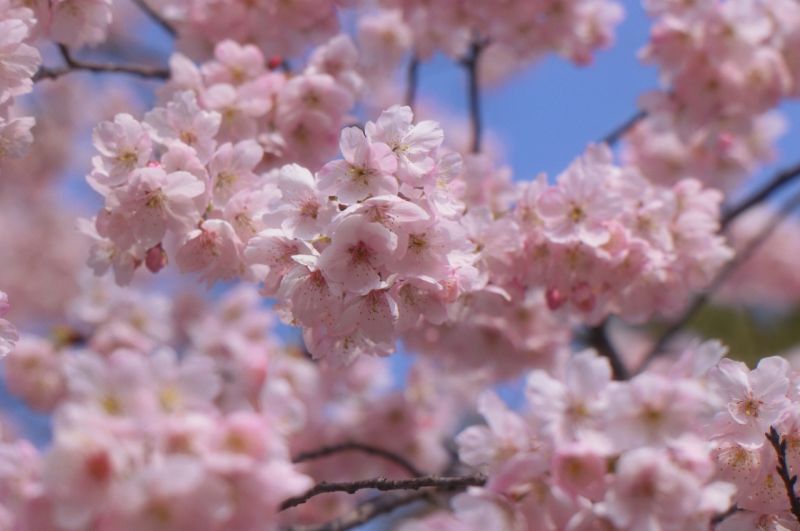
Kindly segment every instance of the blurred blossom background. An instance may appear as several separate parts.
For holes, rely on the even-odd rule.
[[[92,273],[86,268],[87,242],[76,230],[75,218],[90,215],[102,205],[101,198],[90,190],[84,178],[90,169],[92,126],[123,111],[139,117],[153,105],[159,83],[123,76],[78,73],[38,84],[34,93],[19,100],[37,119],[35,148],[27,160],[0,164],[0,222],[6,230],[0,232],[0,288],[7,291],[13,304],[9,319],[22,330],[57,336],[68,332],[62,328],[67,303],[78,293],[81,278],[87,282]],[[643,65],[637,56],[649,37],[650,21],[638,1],[625,0],[625,18],[617,28],[614,46],[597,53],[589,67],[579,67],[551,54],[513,74],[492,76],[481,87],[487,150],[507,166],[509,178],[529,180],[544,171],[551,180],[588,146],[636,114],[638,98],[659,85],[656,67]],[[800,255],[800,221],[790,216],[729,281],[714,300],[690,322],[683,336],[715,337],[730,346],[731,356],[751,362],[763,355],[781,352],[800,360],[792,351],[800,344],[800,280],[797,265]],[[465,142],[469,134],[464,70],[439,53],[420,66],[417,108],[419,116],[442,121],[447,135]],[[93,50],[81,52],[82,57],[164,66],[171,52],[172,40],[130,1],[114,2],[114,24],[110,40]],[[734,202],[800,154],[800,103],[794,100],[779,107],[786,127],[777,144],[777,157],[727,200]],[[49,418],[33,413],[0,386],[0,410],[29,437],[43,446],[49,438]],[[641,330],[614,322],[612,338],[624,355],[633,356],[648,349],[656,332],[667,325],[657,323]],[[141,274],[136,283],[173,295],[200,289],[194,279],[163,274],[156,277]],[[742,245],[769,216],[769,205],[742,216],[733,229],[734,244]],[[395,379],[400,385],[408,373],[410,353],[392,357]],[[519,382],[509,382],[500,391],[512,403],[519,398]],[[229,290],[231,286],[220,284],[202,295],[212,300]],[[296,330],[281,326],[281,334],[288,341],[301,341]],[[46,50],[44,64],[57,64],[59,57],[55,48]],[[779,201],[797,188],[795,184],[774,198]],[[400,72],[395,83],[401,92],[404,80]],[[483,65],[491,75],[492,65]]]

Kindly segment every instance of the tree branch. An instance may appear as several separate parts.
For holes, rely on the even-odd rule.
[[[413,54],[411,57],[407,66],[406,81],[406,85],[405,104],[413,109],[415,105],[419,79],[419,70],[420,62],[417,55]]]
[[[605,143],[610,146],[614,145],[629,131],[637,124],[647,116],[646,111],[640,110],[623,123],[611,131],[601,138],[600,142]]]
[[[777,455],[778,459],[777,471],[784,483],[792,514],[794,515],[798,522],[800,522],[800,501],[795,490],[795,485],[797,481],[797,475],[791,476],[786,455],[787,444],[785,439],[779,433],[774,426],[770,426],[770,432],[764,435],[772,445]]]
[[[390,494],[377,497],[357,507],[353,511],[342,517],[324,524],[290,527],[285,531],[345,531],[362,525],[377,517],[422,500],[430,499],[431,494],[427,489],[399,494]]]
[[[64,45],[59,45],[59,49],[66,64],[61,67],[50,67],[42,66],[34,76],[32,81],[37,82],[43,79],[57,79],[72,72],[79,71],[86,71],[96,73],[108,73],[125,74],[143,78],[167,80],[170,76],[170,72],[168,69],[138,65],[124,65],[83,61],[75,59]]]
[[[800,206],[800,192],[791,197],[761,230],[758,234],[751,239],[737,256],[723,268],[706,291],[696,297],[692,303],[682,316],[665,330],[655,343],[650,352],[636,372],[641,372],[656,358],[663,353],[664,348],[671,338],[687,324],[722,286],[727,279],[740,265],[748,260],[760,246],[777,228],[781,223],[792,211]]]
[[[480,95],[479,74],[478,68],[481,55],[482,52],[488,44],[488,41],[475,38],[470,46],[470,50],[467,56],[461,60],[461,65],[466,69],[468,80],[468,103],[472,135],[471,144],[471,153],[480,153],[482,149],[482,131],[483,127]]]
[[[609,360],[615,380],[627,380],[631,376],[630,372],[621,359],[618,353],[608,339],[605,327],[605,323],[597,326],[591,327],[587,330],[586,342],[597,350],[599,354],[605,357]]]
[[[146,3],[146,0],[133,0],[134,3],[156,24],[171,36],[174,37],[177,35],[175,28],[170,25],[166,20]]]
[[[729,509],[722,513],[715,515],[711,520],[711,524],[712,528],[714,528],[728,518],[742,510],[734,503]]]
[[[325,457],[343,452],[356,451],[379,457],[395,464],[404,469],[413,477],[419,477],[424,475],[412,463],[400,455],[386,449],[363,443],[349,441],[347,442],[325,446],[319,448],[311,451],[303,452],[294,457],[292,461],[295,463],[299,463]]]
[[[778,190],[791,182],[800,175],[800,162],[793,165],[780,171],[768,182],[757,191],[738,205],[727,210],[724,213],[721,220],[721,227],[724,229],[743,213],[766,199]]]
[[[471,475],[451,477],[425,476],[411,479],[397,480],[392,480],[384,478],[377,478],[344,482],[320,482],[305,493],[301,495],[284,500],[280,506],[280,511],[303,504],[315,496],[326,493],[341,492],[352,494],[360,490],[371,489],[384,491],[401,490],[416,490],[428,487],[432,487],[438,490],[450,491],[462,489],[468,486],[480,486],[486,483],[486,477],[482,475]]]

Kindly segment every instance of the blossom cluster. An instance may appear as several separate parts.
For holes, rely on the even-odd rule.
[[[415,53],[422,58],[428,58],[438,51],[443,51],[452,57],[459,59],[468,56],[471,44],[476,40],[488,43],[487,54],[514,63],[526,62],[537,59],[547,53],[556,53],[578,64],[590,63],[593,51],[610,44],[616,24],[622,19],[623,11],[619,4],[610,0],[522,1],[508,0],[490,3],[449,0],[424,1],[416,0],[383,0],[379,2],[388,8],[399,9],[412,34]]]
[[[714,517],[721,520],[714,529],[799,529],[791,513],[787,493],[776,471],[778,455],[764,435],[774,426],[788,441],[790,467],[800,466],[797,456],[797,377],[782,357],[765,358],[751,371],[743,363],[721,358],[725,352],[719,343],[711,342],[689,348],[676,363],[643,373],[626,382],[612,382],[609,363],[591,350],[575,354],[558,377],[540,370],[531,373],[526,382],[527,408],[522,412],[512,411],[491,391],[480,396],[479,409],[487,424],[469,427],[456,437],[461,461],[488,474],[485,487],[473,487],[451,500],[452,513],[441,512],[400,526],[403,531],[451,530],[588,530],[706,530]]]
[[[428,326],[433,330],[411,341],[432,342],[439,351],[451,346],[477,334],[466,349],[456,347],[462,360],[480,361],[487,341],[515,330],[508,356],[521,362],[534,353],[546,366],[568,341],[564,328],[546,313],[567,306],[585,322],[595,323],[612,313],[640,323],[656,312],[677,312],[692,292],[706,286],[731,253],[717,233],[721,195],[687,179],[667,189],[651,184],[633,169],[616,167],[606,146],[592,146],[550,186],[542,175],[534,182],[490,191],[494,176],[485,156],[462,157],[444,147],[441,126],[428,120],[415,124],[410,108],[393,106],[363,128],[344,128],[339,143],[343,158],[321,165],[296,150],[282,155],[273,151],[274,135],[261,135],[254,117],[241,110],[257,108],[245,94],[284,74],[266,72],[258,49],[226,42],[217,47],[218,59],[198,71],[178,56],[168,104],[147,114],[143,123],[124,113],[94,130],[97,155],[89,182],[105,197],[105,207],[85,230],[96,238],[91,263],[97,273],[113,267],[119,283],[127,283],[141,263],[155,273],[172,257],[183,272],[198,272],[208,283],[240,277],[263,283],[263,295],[276,298],[285,321],[302,326],[307,347],[314,356],[342,364],[363,353],[389,355],[400,335]],[[338,117],[352,101],[330,74],[310,74],[291,78],[277,98],[276,122],[286,113],[305,124],[325,110]],[[301,136],[315,154],[324,149],[305,126]],[[339,37],[312,58],[312,65],[331,48],[349,49]],[[224,106],[215,104],[218,93],[229,93],[235,101]],[[294,157],[317,171],[286,163]],[[342,79],[356,79],[345,70],[333,68]],[[198,88],[200,75],[214,85]]]
[[[503,186],[468,200],[472,205],[467,215],[471,239],[479,245],[481,261],[489,272],[490,282],[520,301],[534,287],[544,291],[542,297],[553,311],[567,306],[585,322],[597,323],[611,313],[633,322],[643,322],[656,313],[673,314],[681,309],[692,292],[707,286],[719,269],[733,255],[719,233],[719,211],[722,195],[692,179],[683,180],[669,188],[652,184],[633,167],[615,165],[607,145],[592,145],[549,185],[543,174],[531,182],[518,184],[516,190],[504,191]],[[493,173],[484,172],[482,185],[489,190]]]
[[[106,197],[106,207],[93,225],[85,223],[83,229],[98,240],[93,252],[92,266],[99,271],[112,265],[119,283],[128,284],[136,268],[143,264],[155,272],[165,265],[166,255],[161,244],[167,232],[182,244],[191,231],[191,244],[183,245],[180,262],[185,270],[204,271],[210,281],[235,277],[244,271],[243,244],[266,225],[261,220],[267,204],[274,203],[275,195],[263,190],[266,180],[254,173],[290,162],[299,162],[318,168],[335,150],[339,131],[352,104],[358,81],[348,57],[356,52],[344,36],[317,50],[304,73],[290,78],[283,72],[270,71],[260,50],[228,41],[218,44],[215,59],[198,68],[182,55],[174,56],[172,80],[165,90],[166,105],[148,113],[142,123],[126,113],[96,127],[93,141],[100,154],[93,159],[94,170],[88,178],[93,187]]]
[[[659,67],[666,89],[645,96],[641,101],[649,116],[629,135],[628,158],[646,174],[663,182],[672,182],[683,177],[694,177],[722,188],[731,188],[760,163],[772,157],[772,143],[784,130],[783,120],[771,112],[783,99],[797,97],[800,75],[796,47],[800,34],[800,8],[791,1],[727,1],[703,0],[698,2],[647,2],[648,11],[655,19],[649,43],[642,51],[642,59]]]
[[[4,365],[4,378],[10,391],[34,409],[54,414],[53,441],[43,453],[11,435],[0,438],[0,524],[11,529],[161,529],[165,530],[274,529],[282,522],[318,520],[352,508],[357,498],[346,496],[278,515],[279,503],[310,488],[315,480],[403,473],[396,465],[373,459],[329,459],[307,464],[293,464],[289,457],[305,450],[354,439],[406,454],[410,462],[423,469],[442,469],[449,458],[441,442],[453,429],[460,412],[445,391],[455,389],[441,378],[433,385],[434,372],[412,376],[407,392],[392,391],[387,364],[376,358],[366,358],[346,371],[326,372],[294,349],[284,346],[271,331],[274,313],[259,307],[262,300],[254,288],[244,287],[232,291],[212,307],[116,287],[98,280],[89,282],[70,308],[71,326],[60,329],[49,339],[26,335]]]
[[[36,121],[30,117],[17,117],[12,112],[14,98],[30,92],[33,84],[32,79],[42,61],[38,51],[28,43],[32,29],[36,23],[33,12],[25,7],[15,7],[7,0],[1,0],[0,5],[0,161],[7,157],[20,157],[27,149],[33,140],[31,131]]]
[[[203,56],[216,44],[227,39],[252,43],[260,49],[279,57],[295,56],[335,35],[340,29],[339,17],[341,8],[354,4],[353,0],[305,0],[288,2],[279,0],[252,2],[241,0],[184,1],[170,0],[147,0],[147,4],[178,32],[178,44],[181,49],[193,56]]]

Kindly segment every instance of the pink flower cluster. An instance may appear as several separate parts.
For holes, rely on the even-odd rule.
[[[643,322],[656,313],[673,314],[681,309],[691,293],[707,285],[732,253],[718,234],[721,194],[693,180],[684,180],[669,188],[651,184],[633,168],[614,166],[610,150],[604,145],[594,145],[575,161],[549,186],[544,176],[519,186],[516,201],[472,210],[468,213],[471,237],[481,250],[481,259],[489,271],[490,283],[510,294],[512,299],[523,300],[530,288],[542,289],[550,309],[569,308],[584,322],[597,323],[611,313],[633,322]]]
[[[742,363],[721,358],[725,349],[713,342],[689,348],[678,361],[662,371],[645,372],[626,382],[612,382],[608,361],[588,350],[574,355],[558,377],[535,370],[527,379],[527,409],[522,413],[510,410],[491,391],[482,395],[478,405],[487,425],[469,427],[456,438],[461,461],[488,474],[486,486],[472,488],[452,500],[452,514],[441,513],[401,526],[402,531],[451,530],[579,530],[614,529],[630,531],[659,530],[706,530],[712,518],[727,512],[735,504],[737,511],[717,525],[718,530],[771,529],[797,529],[784,486],[776,471],[777,455],[764,435],[774,425],[788,440],[790,466],[800,466],[795,444],[798,439],[797,406],[798,376],[781,357],[764,358],[752,372]]]
[[[215,44],[228,39],[251,43],[264,51],[281,57],[294,56],[303,52],[309,47],[320,43],[336,34],[340,26],[339,20],[340,8],[353,4],[353,0],[307,0],[295,1],[269,0],[256,2],[220,0],[204,1],[148,0],[147,4],[178,30],[179,47],[192,55],[203,55]]]
[[[497,53],[499,57],[512,57],[516,63],[534,60],[547,53],[554,52],[580,64],[588,64],[595,50],[610,44],[616,24],[622,19],[623,11],[620,5],[610,0],[562,0],[555,2],[546,0],[526,1],[505,0],[500,2],[472,2],[456,0],[421,1],[417,0],[381,0],[386,7],[400,9],[407,24],[413,33],[414,49],[419,56],[427,58],[440,50],[455,58],[467,57],[471,42],[476,38],[489,43],[494,50],[486,53]]]
[[[209,281],[232,278],[244,273],[244,245],[260,230],[267,226],[261,219],[278,192],[264,189],[270,178],[256,174],[290,161],[318,168],[335,150],[336,140],[357,89],[358,77],[352,70],[356,52],[345,36],[316,51],[303,75],[289,76],[267,70],[262,54],[253,46],[241,47],[228,40],[217,46],[216,59],[198,68],[181,55],[173,57],[173,77],[166,90],[167,104],[148,113],[142,123],[126,113],[96,127],[93,141],[99,153],[88,181],[106,198],[106,207],[93,223],[83,222],[83,230],[95,239],[91,264],[97,272],[112,267],[119,282],[126,285],[140,264],[155,272],[165,266],[168,255],[176,259],[183,270],[202,271]],[[164,245],[174,252],[167,254]]]
[[[56,0],[30,2],[35,12],[38,23],[35,31],[36,35],[73,48],[96,45],[106,41],[112,19],[112,0]]]
[[[672,182],[685,177],[693,177],[728,189],[760,163],[772,157],[772,143],[783,131],[783,120],[769,112],[785,98],[798,96],[800,65],[796,48],[800,38],[800,7],[789,1],[736,0],[732,1],[702,0],[697,2],[655,1],[646,3],[650,14],[656,18],[649,43],[642,52],[643,60],[659,65],[667,90],[647,95],[642,102],[649,115],[629,136],[628,157],[647,175],[662,182]]]
[[[28,43],[31,36],[31,31],[36,22],[32,11],[25,7],[16,7],[7,0],[0,0],[0,161],[7,157],[19,157],[24,153],[33,141],[31,130],[35,123],[32,117],[16,117],[12,111],[14,98],[32,91],[32,79],[42,61],[38,51]]]
[[[550,185],[542,177],[517,189],[509,183],[492,190],[495,175],[486,157],[470,157],[463,171],[460,156],[442,147],[443,133],[436,122],[414,123],[409,107],[392,107],[364,128],[344,128],[339,142],[343,158],[323,165],[315,174],[295,163],[269,170],[276,161],[264,158],[264,146],[246,136],[256,127],[254,119],[216,106],[217,111],[203,108],[194,92],[180,91],[165,107],[149,112],[142,123],[125,114],[95,129],[96,156],[90,182],[105,198],[106,206],[85,230],[96,238],[91,261],[96,273],[113,266],[118,283],[127,283],[139,264],[156,273],[173,257],[183,272],[199,272],[207,282],[242,277],[264,283],[263,294],[277,298],[284,321],[303,327],[307,347],[314,356],[347,363],[360,353],[389,355],[400,335],[427,325],[432,330],[412,341],[444,352],[474,337],[458,355],[466,365],[481,361],[487,341],[510,346],[508,375],[521,363],[549,367],[568,340],[565,327],[546,314],[562,307],[573,308],[584,322],[597,323],[612,312],[639,323],[658,311],[667,314],[680,310],[690,293],[706,286],[731,253],[717,233],[720,195],[689,179],[667,189],[651,185],[633,169],[616,167],[606,146],[593,146]],[[199,94],[207,102],[216,89],[235,91],[230,72],[245,72],[242,56],[259,52],[224,42],[217,53],[238,58],[235,68],[218,61],[204,67],[204,76],[223,80]],[[315,78],[336,84],[329,74],[294,77],[306,86],[290,101],[329,110],[333,97],[309,80]],[[255,61],[256,84],[281,74],[265,73]],[[181,84],[191,77],[181,74],[174,83]]]
[[[325,519],[353,507],[357,500],[351,496],[309,504],[278,519],[277,508],[284,499],[306,491],[314,478],[346,478],[407,472],[379,459],[338,458],[294,466],[288,457],[303,450],[354,439],[399,452],[421,469],[442,469],[448,458],[441,441],[451,433],[461,412],[456,407],[455,384],[417,367],[405,392],[392,390],[388,364],[378,358],[366,358],[345,371],[324,372],[319,365],[281,345],[269,330],[274,314],[259,307],[261,299],[254,288],[243,287],[231,292],[211,308],[198,308],[197,301],[182,303],[93,281],[71,305],[72,329],[57,333],[55,342],[28,335],[4,364],[4,378],[10,391],[36,409],[54,413],[54,436],[50,447],[41,454],[22,440],[0,440],[0,523],[12,529],[67,530],[71,529],[160,530],[276,529],[281,522]],[[183,345],[180,357],[171,346]]]

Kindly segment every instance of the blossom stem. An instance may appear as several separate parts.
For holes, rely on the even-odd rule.
[[[133,0],[134,3],[156,24],[172,37],[177,36],[177,31],[149,5],[147,4],[146,0]]]
[[[598,351],[599,354],[605,357],[609,360],[615,380],[627,380],[631,376],[630,372],[620,357],[619,354],[609,340],[607,334],[604,324],[588,328],[587,342]]]
[[[735,503],[727,510],[713,517],[711,521],[712,528],[714,528],[725,520],[738,512],[742,510]]]
[[[800,499],[796,493],[795,486],[797,479],[797,475],[791,475],[786,457],[787,443],[774,426],[770,426],[770,431],[765,435],[773,447],[777,455],[778,459],[777,471],[784,483],[786,490],[792,514],[794,515],[798,522],[800,522]]]
[[[420,477],[425,475],[420,471],[409,461],[400,455],[391,451],[375,446],[363,443],[350,441],[321,447],[317,449],[301,453],[295,456],[292,461],[295,463],[300,463],[344,452],[355,451],[382,458],[395,464],[406,470],[412,477]]]
[[[417,94],[419,79],[419,70],[420,62],[417,55],[413,54],[410,59],[407,68],[405,104],[413,109],[415,105]]]
[[[721,227],[724,229],[743,213],[758,204],[762,202],[778,190],[791,182],[800,175],[800,162],[793,165],[780,171],[769,181],[757,191],[738,205],[727,210],[723,215],[721,221]]]
[[[468,80],[468,103],[472,135],[471,140],[471,153],[480,153],[482,149],[482,132],[483,126],[480,94],[479,73],[478,69],[480,57],[488,42],[475,38],[470,46],[470,50],[468,54],[461,62],[462,66],[466,69]]]
[[[301,495],[284,500],[279,508],[283,510],[303,504],[317,495],[336,492],[345,492],[351,494],[363,489],[372,489],[384,491],[403,490],[417,490],[428,487],[438,490],[448,491],[459,490],[469,486],[480,486],[486,483],[486,477],[481,474],[451,477],[431,476],[423,476],[411,479],[395,480],[383,478],[376,478],[346,482],[328,482],[324,481],[319,483]]]
[[[601,143],[605,143],[609,146],[613,146],[629,131],[637,124],[647,116],[646,110],[639,110],[627,120],[605,135],[600,141]]]
[[[144,78],[157,79],[168,79],[170,76],[170,70],[161,68],[138,65],[126,65],[81,61],[73,58],[67,47],[63,45],[59,45],[59,49],[66,64],[62,67],[48,67],[42,66],[32,79],[37,82],[43,79],[56,79],[75,71],[85,71],[97,73],[114,73],[131,75]]]

